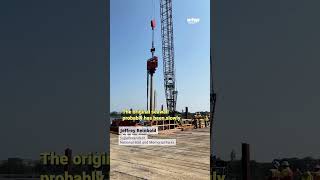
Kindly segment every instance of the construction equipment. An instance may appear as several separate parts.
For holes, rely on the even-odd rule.
[[[162,46],[163,64],[164,84],[166,100],[167,104],[167,108],[171,113],[175,113],[176,109],[177,95],[178,91],[176,89],[175,69],[174,62],[174,46],[173,33],[172,10],[172,0],[160,0],[160,8],[161,28]]]
[[[177,93],[176,86],[174,60],[174,51],[173,34],[172,11],[172,0],[160,0],[160,8],[161,28],[162,50],[164,82],[165,96],[166,97],[167,109],[170,112],[174,114],[176,111]],[[155,50],[154,43],[154,31],[156,24],[155,18],[151,20],[152,36],[152,46],[151,50],[152,56],[147,62],[147,109],[150,109],[151,112],[153,108],[152,102],[153,96],[153,75],[158,65],[158,58],[154,54]],[[150,84],[148,83],[150,79]]]
[[[152,116],[152,112],[154,107],[153,102],[154,98],[153,91],[153,74],[155,73],[156,69],[158,66],[158,57],[154,55],[155,50],[154,43],[154,30],[156,26],[156,23],[154,19],[151,20],[152,36],[152,46],[150,50],[152,55],[150,59],[147,60],[147,99],[148,101],[149,91],[149,85],[150,87],[150,102],[149,104],[150,108],[149,108],[151,116]],[[150,86],[149,83],[149,77],[150,79]],[[147,105],[148,107],[148,104]]]

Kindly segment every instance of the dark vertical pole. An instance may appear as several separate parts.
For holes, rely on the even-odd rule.
[[[210,76],[211,74],[210,81],[210,175],[211,179],[213,178],[215,170],[216,152],[215,142],[214,133],[214,120],[216,101],[216,92],[215,94],[214,90],[213,81],[214,83],[213,74],[213,60],[211,54],[211,47],[210,49]]]
[[[185,107],[185,117],[187,120],[188,116],[188,107]]]
[[[243,143],[242,144],[242,180],[248,180],[252,179],[250,177],[250,153],[249,144]]]
[[[147,71],[147,110],[149,110],[149,74]]]
[[[153,103],[153,110],[156,110],[156,102],[157,104],[156,100],[156,97],[157,93],[156,95],[156,90],[154,90],[154,95],[153,100],[154,98]]]
[[[150,73],[150,101],[149,106],[150,104],[150,108],[149,111],[150,109],[150,114],[151,118],[153,118],[152,109],[153,111],[153,101],[152,103],[153,99],[153,73]],[[153,122],[153,121],[152,119],[151,121],[151,126]]]
[[[214,120],[216,100],[216,95],[214,91],[214,87],[213,85],[214,79],[213,62],[213,58],[215,58],[214,49],[215,51],[215,45],[216,32],[216,24],[217,10],[216,12],[217,6],[217,0],[212,0],[214,1],[210,1],[210,17],[214,17],[210,19],[210,29],[211,33],[210,40],[210,148],[210,176],[211,174],[210,179],[213,179],[215,174],[214,175],[215,169],[216,154],[217,148],[215,147],[214,126]]]
[[[67,156],[68,160],[68,164],[64,166],[64,171],[70,172],[71,171],[72,159],[72,150],[68,148],[66,149],[65,150],[65,156]]]
[[[215,163],[214,148],[213,144],[214,140],[213,135],[213,122],[214,106],[213,93],[214,95],[213,88],[213,71],[212,62],[211,51],[211,47],[210,49],[210,180],[214,180],[212,179],[216,177],[212,177],[216,175],[214,174],[215,168]]]

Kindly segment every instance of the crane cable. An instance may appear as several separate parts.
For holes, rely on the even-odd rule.
[[[147,70],[147,110],[149,110],[149,74]],[[152,8],[151,16],[151,20],[154,20],[155,18],[155,7],[156,5],[155,0],[152,0],[152,6],[151,10]],[[154,29],[152,32],[152,49],[154,46]],[[152,55],[153,57],[153,53],[152,51]]]
[[[154,19],[155,17],[155,0],[152,0],[152,15],[151,19]]]

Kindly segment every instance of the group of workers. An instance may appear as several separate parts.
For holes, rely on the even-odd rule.
[[[288,162],[289,161],[282,161],[281,164],[277,161],[272,161],[273,167],[274,168],[270,169],[270,173],[267,179],[270,180],[320,180],[320,165],[316,165],[313,170],[314,171],[307,170],[303,172],[302,173],[299,169],[295,169],[294,171],[291,170],[290,165]]]

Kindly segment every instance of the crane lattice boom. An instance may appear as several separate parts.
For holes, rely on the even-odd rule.
[[[161,25],[162,47],[163,62],[164,84],[165,92],[167,105],[167,109],[171,112],[175,112],[176,110],[177,92],[175,85],[176,85],[174,61],[174,47],[173,34],[172,11],[172,0],[160,0],[160,9]]]

